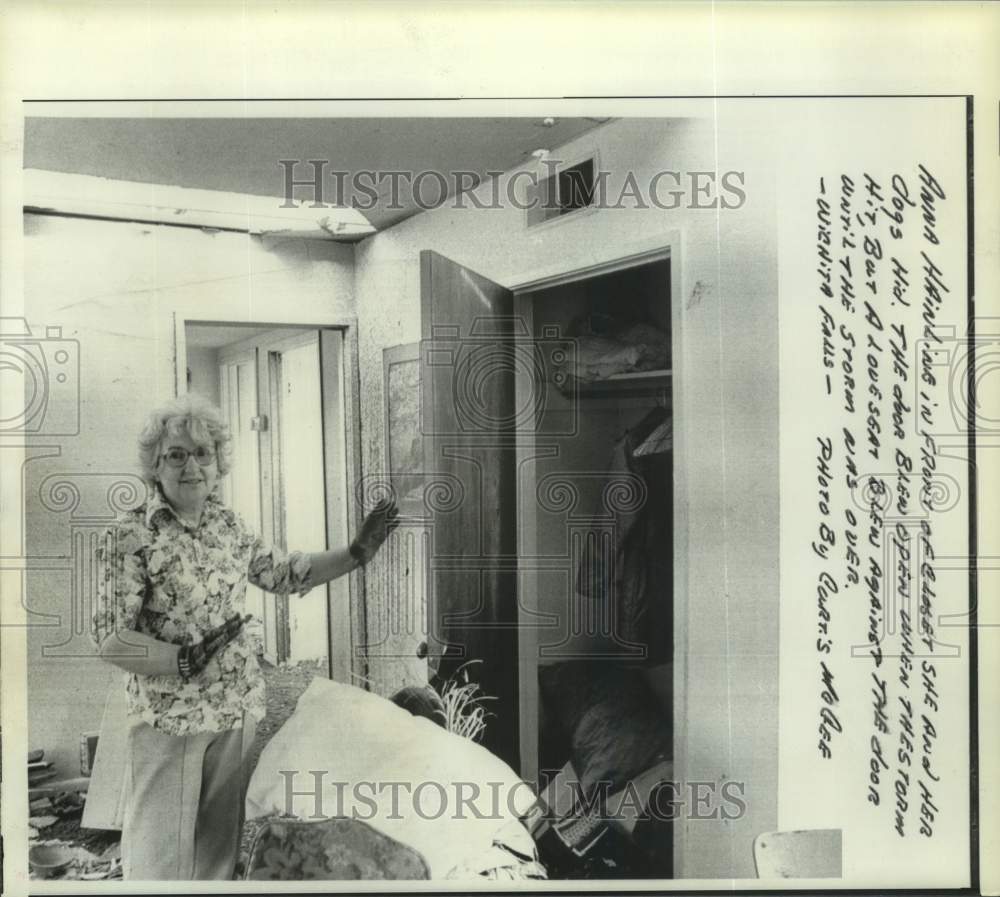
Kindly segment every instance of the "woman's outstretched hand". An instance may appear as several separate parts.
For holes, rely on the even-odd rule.
[[[209,631],[201,643],[182,647],[178,655],[178,668],[181,676],[187,679],[202,672],[214,655],[236,637],[250,618],[235,614],[220,625]]]
[[[389,499],[383,499],[365,518],[359,532],[349,547],[350,554],[361,565],[367,564],[377,552],[388,536],[399,524],[398,515],[398,509],[394,502]]]

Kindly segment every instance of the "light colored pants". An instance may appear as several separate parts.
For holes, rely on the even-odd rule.
[[[143,722],[133,726],[129,734],[127,795],[122,840],[123,875],[126,880],[232,880],[237,858],[242,825],[245,791],[250,772],[244,762],[255,735],[255,724],[249,719],[245,727],[227,732],[179,736],[167,735]]]

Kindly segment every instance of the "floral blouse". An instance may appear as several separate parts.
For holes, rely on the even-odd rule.
[[[107,534],[97,553],[99,566],[97,607],[92,622],[92,636],[99,647],[118,630],[133,630],[176,645],[200,643],[204,634],[235,614],[243,614],[247,581],[269,592],[306,594],[312,586],[309,556],[298,552],[287,554],[264,546],[236,513],[222,505],[213,494],[206,500],[200,524],[193,528],[180,520],[157,488],[145,504],[125,514]],[[182,677],[129,674],[127,684],[129,713],[167,734],[182,735],[230,730],[243,726],[244,714],[259,722],[265,715],[264,683],[252,637],[244,630],[214,656],[203,671],[186,682]]]

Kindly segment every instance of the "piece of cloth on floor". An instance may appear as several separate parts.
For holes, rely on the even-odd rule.
[[[448,873],[447,879],[455,880],[480,878],[492,881],[544,880],[548,878],[547,872],[539,857],[532,838],[525,839],[527,831],[520,821],[512,820],[495,833],[493,845],[481,854],[469,858]]]
[[[106,700],[82,822],[83,827],[92,829],[121,830],[124,816],[129,724],[127,712],[126,685],[127,674],[116,671],[112,675]]]
[[[129,733],[127,781],[122,844],[123,873],[126,881],[161,880],[231,880],[235,869],[243,819],[245,787],[249,777],[245,761],[254,737],[255,725],[248,719],[245,727],[224,732],[179,736],[168,735],[143,722],[133,725]]]

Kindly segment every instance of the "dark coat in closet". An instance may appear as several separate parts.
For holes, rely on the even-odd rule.
[[[602,513],[613,513],[612,538],[593,538],[586,541],[577,572],[576,591],[583,599],[601,603],[618,639],[646,647],[648,660],[655,663],[671,660],[673,652],[673,517],[672,442],[669,411],[658,405],[616,443],[609,466],[609,487],[605,490]],[[629,491],[615,486],[629,480],[621,474],[633,474],[645,485],[637,501],[617,500],[614,493]]]

